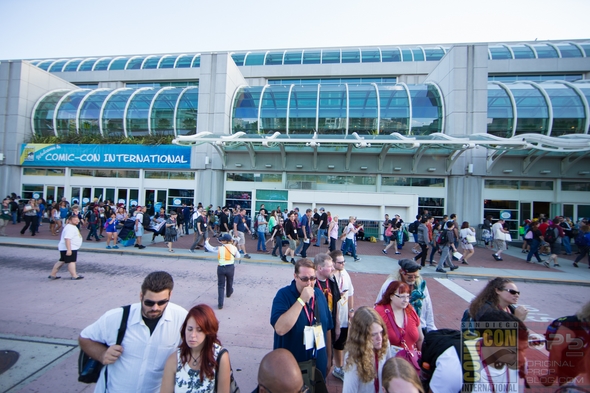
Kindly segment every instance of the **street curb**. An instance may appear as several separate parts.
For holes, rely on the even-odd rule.
[[[584,281],[561,279],[555,279],[524,277],[520,276],[502,275],[503,278],[507,278],[515,282],[536,283],[556,284],[571,285],[590,287],[590,282]],[[428,274],[424,274],[423,277],[429,276],[450,278],[475,279],[489,280],[497,277],[497,275],[477,273],[472,274],[466,273],[449,273],[445,274],[440,273]]]

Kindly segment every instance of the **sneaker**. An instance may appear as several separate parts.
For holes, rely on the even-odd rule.
[[[401,254],[401,252],[397,251],[399,252],[395,252],[395,254]]]
[[[459,268],[459,266],[453,265],[455,266],[451,266],[450,269],[452,271],[453,271]]]
[[[147,246],[139,245],[138,248],[141,249],[145,249],[146,247]]]
[[[355,257],[354,262],[358,262],[361,261],[361,258],[356,258]]]
[[[387,254],[387,251],[386,250],[382,250],[383,254]]]
[[[111,248],[113,249],[118,249],[120,248],[116,245]]]
[[[293,258],[291,258],[291,262],[290,260],[291,264],[295,265],[296,263],[295,259]]]
[[[106,249],[111,249],[111,247],[112,246],[108,245],[107,244]]]
[[[338,367],[334,367],[333,372],[332,370],[332,375],[337,378],[343,381],[344,376],[344,372],[343,372],[342,368]]]
[[[243,258],[250,259],[251,259],[251,256],[249,254],[245,254],[244,253]]]
[[[468,265],[470,264],[466,261],[464,260],[463,259],[462,264]]]
[[[544,261],[542,262],[545,267],[550,268],[550,265],[548,261]]]
[[[139,244],[134,244],[134,247],[139,247]]]
[[[197,252],[193,249],[189,249],[189,252],[194,253],[195,253]]]
[[[447,271],[445,271],[445,270],[441,268],[437,268],[436,271],[436,272],[443,273],[447,273]]]
[[[579,267],[577,263],[575,261],[573,264],[574,267],[578,268]]]
[[[290,263],[289,262],[286,258],[286,256],[282,256],[281,258],[281,262],[282,261],[286,263]]]

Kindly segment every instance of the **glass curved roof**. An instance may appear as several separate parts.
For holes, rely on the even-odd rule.
[[[32,120],[33,131],[38,135],[49,136],[85,132],[110,136],[123,136],[130,137],[157,133],[161,135],[190,135],[196,133],[198,105],[198,86],[183,87],[98,89],[55,90],[42,97],[34,106]]]
[[[451,46],[424,46],[402,47],[390,46],[388,47],[373,47],[285,50],[232,52],[231,56],[237,66],[324,64],[370,63],[438,61],[447,53]],[[46,71],[55,72],[150,69],[183,68],[200,68],[200,53],[184,54],[169,54],[75,59],[43,59],[31,60],[30,63]],[[533,42],[535,43],[488,44],[488,59],[494,60],[590,57],[590,43],[558,42]],[[73,60],[79,61],[77,68],[69,63]]]

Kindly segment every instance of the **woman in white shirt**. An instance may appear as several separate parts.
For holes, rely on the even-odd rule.
[[[468,241],[468,236],[473,237],[469,240],[475,241],[475,232],[474,228],[469,226],[469,222],[463,222],[459,233],[459,237],[461,241],[461,246],[464,251],[462,260],[462,264],[468,265],[468,259],[475,254],[474,248],[472,243]]]
[[[356,310],[350,323],[346,348],[346,356],[344,368],[344,376],[343,393],[374,393],[381,384],[383,364],[394,355],[390,349],[386,326],[377,312],[371,308],[363,306]]]

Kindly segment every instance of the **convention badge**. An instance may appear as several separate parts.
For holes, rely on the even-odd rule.
[[[313,348],[314,344],[314,331],[313,327],[309,326],[305,326],[304,331],[304,343],[306,350],[309,350]]]
[[[325,347],[325,342],[322,328],[321,324],[317,324],[312,327],[314,332],[315,338],[316,349],[321,349]]]

